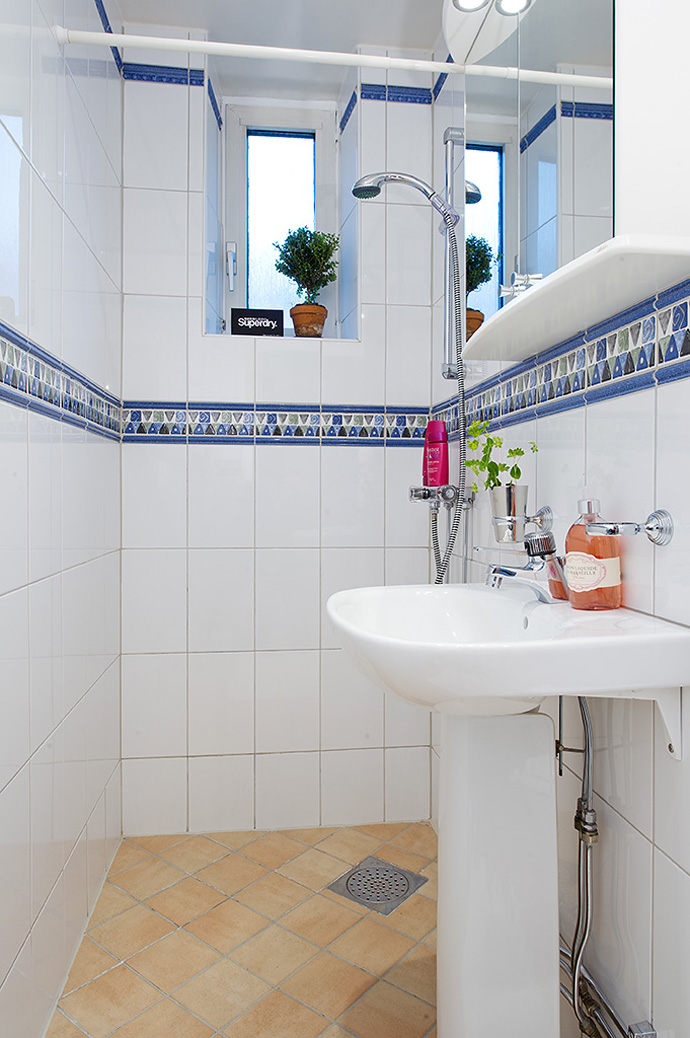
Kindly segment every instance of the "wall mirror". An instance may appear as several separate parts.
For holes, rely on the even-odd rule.
[[[466,76],[467,143],[500,146],[503,157],[503,257],[500,271],[504,285],[509,285],[512,273],[545,275],[613,236],[613,108],[611,91],[558,84],[527,82],[520,74],[516,80]],[[462,13],[448,0],[444,8],[444,33],[455,61],[552,73],[572,73],[611,78],[613,63],[613,0],[533,0],[520,16],[501,15],[492,1],[470,15]],[[481,308],[489,316],[502,301],[483,299]],[[472,206],[467,213],[468,233],[475,233]],[[473,180],[470,151],[467,176]]]

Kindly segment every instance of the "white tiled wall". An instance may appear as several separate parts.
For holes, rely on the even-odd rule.
[[[3,1032],[34,1038],[43,1033],[121,833],[120,782],[120,595],[119,444],[4,401],[0,405],[0,459],[2,478],[0,577],[0,875],[0,1014]],[[69,0],[66,6],[46,0],[11,0],[0,18],[0,158],[2,186],[0,205],[0,319],[119,397],[121,325],[121,165],[122,83],[109,52],[72,48],[66,62],[48,27],[66,18],[73,27],[101,29],[93,0]],[[111,17],[117,19],[116,4],[109,4]]]
[[[372,446],[127,444],[123,448],[123,696],[124,828],[130,833],[202,828],[284,826],[429,817],[429,713],[400,705],[369,685],[338,648],[325,613],[325,599],[336,590],[364,584],[428,580],[427,514],[407,503],[407,486],[420,478],[421,450]],[[201,335],[201,298],[191,279],[197,265],[185,243],[185,215],[196,197],[173,126],[181,140],[194,137],[194,113],[181,99],[200,88],[158,84],[142,86],[125,104],[125,259],[124,396],[131,399],[406,406],[428,406],[431,398],[431,248],[436,236],[435,218],[421,197],[403,189],[378,203],[357,204],[349,191],[356,176],[371,169],[401,168],[429,180],[432,106],[360,99],[341,137],[341,226],[351,221],[352,277],[361,284],[361,311],[355,306],[350,325],[362,341],[249,339]],[[150,721],[163,696],[167,706],[166,723],[155,730]],[[156,167],[165,163],[165,186],[156,185]],[[173,264],[157,263],[160,249],[173,254]],[[345,105],[356,84],[348,79],[342,91]]]

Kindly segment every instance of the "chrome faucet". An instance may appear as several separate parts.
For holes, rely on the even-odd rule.
[[[509,586],[525,587],[532,591],[539,601],[550,604],[558,601],[550,592],[546,586],[534,580],[526,580],[518,575],[522,573],[538,572],[547,564],[552,567],[567,593],[568,585],[562,560],[556,555],[555,539],[551,530],[543,533],[538,532],[525,534],[524,543],[528,556],[528,562],[524,567],[506,566],[491,564],[487,567],[486,586],[499,589],[507,578]]]

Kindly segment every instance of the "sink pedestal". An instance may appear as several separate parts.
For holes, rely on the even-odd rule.
[[[441,760],[439,820],[438,1038],[559,1038],[559,957],[554,730],[550,717],[530,713],[507,716],[483,717],[445,716]]]

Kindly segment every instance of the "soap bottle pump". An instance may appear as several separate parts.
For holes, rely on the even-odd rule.
[[[430,420],[427,425],[424,444],[422,483],[426,487],[438,487],[447,485],[449,481],[448,442],[446,422],[442,420]]]
[[[600,503],[597,499],[587,498],[578,501],[579,519],[572,525],[566,536],[566,573],[569,599],[572,606],[577,609],[590,610],[619,608],[622,599],[620,553],[619,541],[616,536],[587,534],[586,524],[601,521],[599,514]]]

